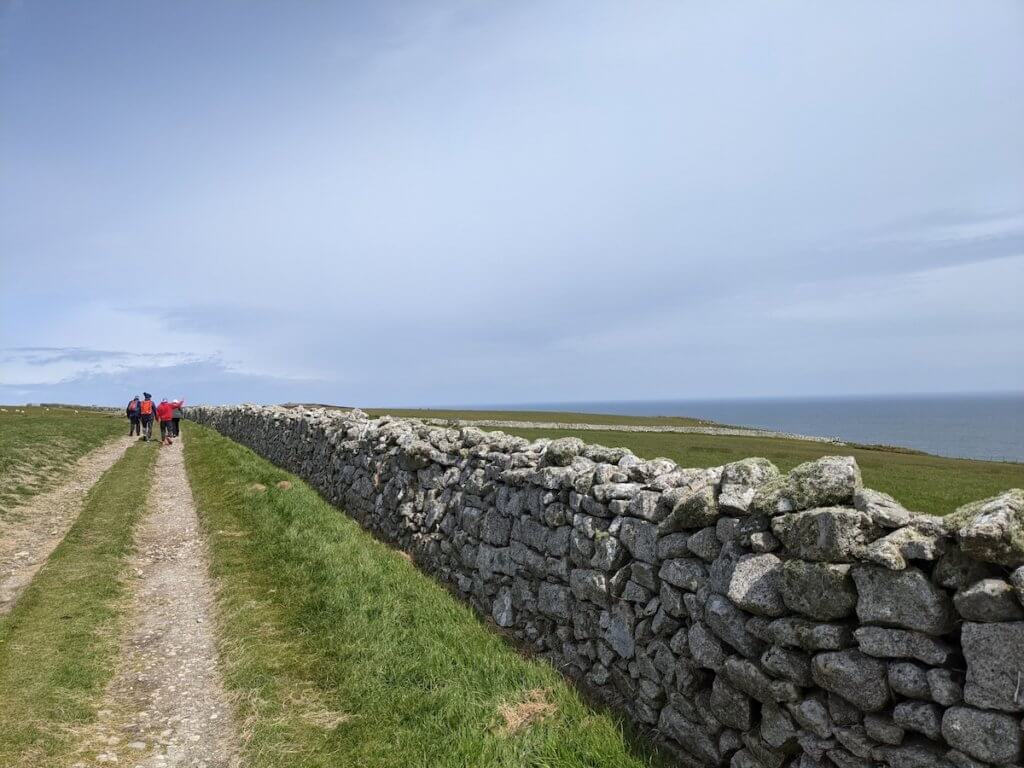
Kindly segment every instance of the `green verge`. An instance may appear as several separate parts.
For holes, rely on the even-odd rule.
[[[723,426],[712,421],[690,417],[674,416],[639,416],[551,411],[452,410],[438,409],[368,408],[364,411],[372,417],[387,415],[399,417],[426,419],[519,421],[528,421],[546,423],[659,426]]]
[[[643,458],[666,457],[686,467],[715,466],[751,456],[767,457],[785,472],[804,461],[837,454],[854,456],[860,466],[865,485],[892,495],[910,509],[931,514],[948,514],[963,504],[991,496],[1013,487],[1024,487],[1024,464],[946,458],[927,454],[860,447],[840,446],[791,439],[668,433],[634,433],[614,431],[576,431],[508,428],[502,431],[534,440],[541,437],[576,436],[587,442],[627,448]]]
[[[190,423],[185,426],[185,459],[201,520],[208,537],[218,592],[219,642],[227,687],[234,697],[245,740],[244,764],[252,768],[286,765],[293,768],[357,765],[367,768],[418,766],[598,767],[623,768],[667,764],[627,736],[618,720],[585,704],[577,692],[546,663],[524,658],[484,625],[473,611],[415,568],[399,553],[378,542],[304,483],[211,430]],[[551,712],[519,730],[508,732],[501,707],[512,706],[519,715],[531,711],[531,702],[549,705]],[[275,487],[283,479],[293,483],[288,489]]]
[[[112,673],[118,650],[118,627],[126,591],[121,575],[132,546],[133,528],[144,512],[148,488],[157,451],[154,445],[134,445],[90,490],[79,518],[7,616],[0,619],[0,764],[8,768],[26,768],[54,764],[73,749],[75,729],[94,720],[97,701]]]
[[[0,521],[5,518],[13,506],[50,487],[61,477],[63,470],[81,456],[127,430],[127,420],[105,412],[59,408],[26,407],[22,408],[5,407],[0,413]]]

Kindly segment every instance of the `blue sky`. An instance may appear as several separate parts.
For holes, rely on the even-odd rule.
[[[1024,385],[1024,6],[1018,2],[699,3],[695,2],[138,2],[40,3],[0,2],[0,402],[61,401],[119,403],[138,390],[208,402],[310,400],[372,405],[1022,390]]]

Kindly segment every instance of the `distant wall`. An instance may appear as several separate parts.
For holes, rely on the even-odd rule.
[[[1024,688],[1024,490],[969,505],[948,519],[912,514],[886,495],[863,488],[855,460],[833,456],[802,465],[784,476],[765,459],[749,459],[710,469],[684,469],[665,459],[641,460],[626,450],[587,445],[575,438],[533,441],[473,428],[447,429],[403,419],[370,420],[360,413],[245,406],[222,408],[191,407],[187,414],[300,476],[376,535],[412,554],[416,563],[559,668],[665,739],[683,765],[748,767],[929,768],[1020,765]]]

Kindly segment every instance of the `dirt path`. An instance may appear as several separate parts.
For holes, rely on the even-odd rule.
[[[0,524],[0,615],[9,612],[20,594],[64,537],[81,512],[87,492],[97,482],[101,475],[117,461],[132,442],[131,437],[121,437],[99,447],[82,457],[72,466],[65,481],[56,488],[33,497],[15,508],[13,518]]]
[[[117,671],[109,686],[96,732],[86,737],[81,747],[92,757],[78,766],[118,763],[139,768],[225,768],[236,765],[236,735],[217,663],[213,631],[213,593],[195,507],[184,466],[181,440],[160,449],[149,510],[136,535],[137,552],[131,564],[133,596]]]

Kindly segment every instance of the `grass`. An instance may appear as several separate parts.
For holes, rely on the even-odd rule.
[[[131,549],[133,529],[145,509],[145,497],[138,488],[148,487],[157,451],[154,445],[135,445],[89,491],[81,515],[8,615],[0,619],[0,764],[8,768],[27,768],[54,764],[73,749],[75,729],[95,719],[95,705],[111,675],[118,650],[117,629],[125,587],[120,576]]]
[[[603,767],[628,768],[661,763],[627,738],[617,720],[584,704],[576,691],[545,663],[523,658],[443,588],[416,570],[406,558],[372,538],[304,483],[211,430],[190,423],[185,426],[186,465],[211,548],[213,570],[218,583],[219,642],[228,688],[235,698],[246,739],[243,763],[251,768],[278,766],[301,768],[353,765],[374,768],[409,766]]]
[[[386,415],[425,419],[520,421],[589,424],[661,426],[722,426],[712,421],[688,417],[670,416],[655,416],[651,417],[574,412],[538,411],[449,410],[437,409],[392,409],[372,408],[364,409],[368,415],[375,417]]]
[[[6,407],[0,414],[0,519],[4,518],[11,508],[53,485],[76,459],[127,429],[127,421],[105,412],[59,408],[30,407],[20,408]]]
[[[801,462],[832,454],[853,455],[861,468],[865,485],[889,493],[911,509],[932,514],[948,514],[962,504],[990,496],[1012,487],[1024,487],[1024,464],[945,458],[922,453],[894,451],[864,447],[839,447],[826,444],[791,439],[670,433],[640,433],[507,428],[502,431],[532,439],[568,435],[576,436],[586,441],[630,449],[639,456],[647,458],[665,457],[689,467],[714,466],[752,456],[765,456],[786,472]]]

